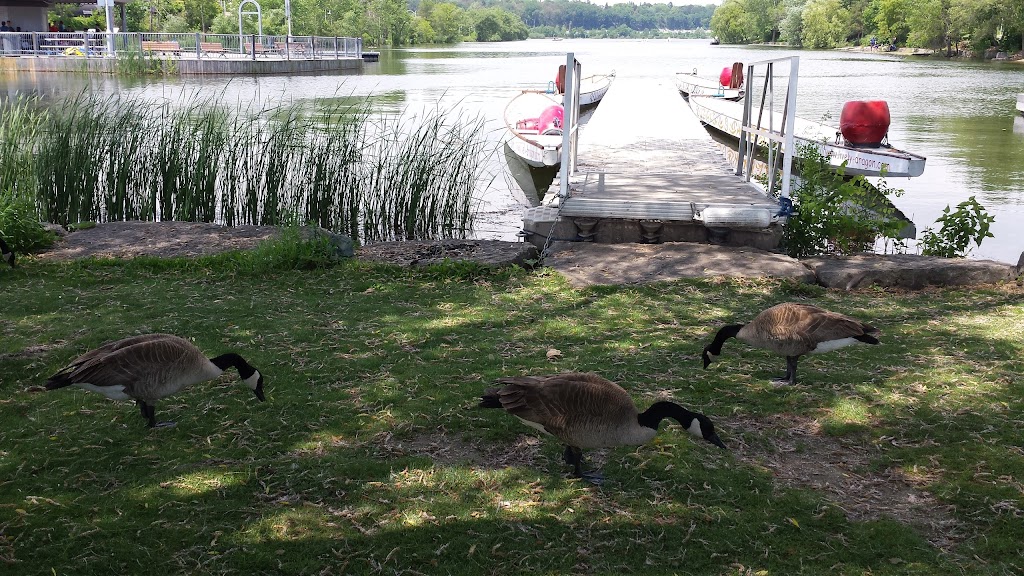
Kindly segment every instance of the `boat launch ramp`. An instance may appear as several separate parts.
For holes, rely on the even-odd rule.
[[[680,95],[672,77],[658,78],[620,78],[611,88],[578,136],[576,169],[568,175],[568,196],[548,195],[539,206],[527,209],[524,214],[524,230],[527,240],[543,248],[552,241],[590,241],[600,243],[710,242],[730,246],[749,246],[767,250],[775,249],[782,235],[778,201],[769,197],[761,188],[739,176]]]

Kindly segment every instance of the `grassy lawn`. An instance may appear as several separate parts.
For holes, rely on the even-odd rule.
[[[465,265],[411,271],[353,261],[326,268],[300,266],[282,253],[260,252],[183,261],[44,263],[24,259],[21,268],[0,271],[0,574],[567,574],[1007,574],[1024,572],[1024,353],[1024,289],[1015,285],[974,290],[830,292],[773,281],[694,281],[575,290],[551,271],[487,273]],[[607,482],[598,488],[568,477],[560,446],[499,411],[475,409],[480,392],[499,376],[592,370],[622,384],[642,407],[664,396],[709,415],[731,451],[722,451],[665,422],[654,444],[586,453],[589,466],[602,466]],[[177,421],[177,428],[148,430],[134,405],[75,389],[39,391],[46,378],[75,356],[108,340],[156,330],[190,337],[211,356],[237,350],[266,376],[267,402],[259,403],[233,372],[157,403],[157,418]],[[701,369],[700,352],[719,325],[745,321],[770,304],[802,300],[869,321],[882,330],[882,346],[856,347],[803,359],[797,387],[775,386],[769,380],[785,371],[784,361],[732,340],[708,370]]]

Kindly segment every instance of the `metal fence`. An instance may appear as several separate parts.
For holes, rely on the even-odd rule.
[[[136,54],[149,57],[203,59],[223,58],[316,59],[362,58],[362,39],[347,37],[294,36],[182,33],[28,32],[0,32],[0,47],[4,56],[107,58],[127,54]]]

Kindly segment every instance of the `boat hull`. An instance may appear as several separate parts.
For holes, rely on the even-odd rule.
[[[680,73],[676,73],[676,85],[679,92],[688,98],[691,96],[704,96],[720,98],[727,100],[739,100],[743,95],[743,90],[739,89],[731,89],[722,87],[718,81],[699,77],[694,74]]]
[[[1024,94],[1017,94],[1016,108],[1017,112],[1024,115]]]
[[[611,83],[615,76],[614,73],[607,75],[596,75],[583,78],[580,83],[579,106],[584,107],[597,105],[606,94],[610,88]]]
[[[550,106],[561,106],[561,97],[543,92],[525,91],[512,99],[506,107],[504,118],[506,125],[505,143],[512,152],[528,165],[535,167],[546,167],[559,166],[561,159],[562,136],[560,130],[556,133],[541,134],[534,130],[520,128],[524,120],[537,118]]]
[[[797,118],[794,133],[795,146],[813,145],[824,156],[828,157],[831,165],[837,168],[845,162],[844,175],[908,177],[915,177],[923,174],[926,161],[925,157],[884,145],[849,146],[838,142],[839,131],[835,128]],[[742,103],[704,97],[690,99],[690,105],[697,118],[707,125],[732,138],[738,139],[742,122]],[[776,114],[773,120],[776,129],[782,126],[781,115]],[[761,124],[766,127],[767,122]]]

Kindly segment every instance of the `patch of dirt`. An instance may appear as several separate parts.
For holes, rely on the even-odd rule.
[[[133,221],[103,223],[89,229],[74,231],[59,239],[53,248],[39,254],[40,258],[48,260],[66,260],[91,257],[128,259],[144,255],[158,257],[192,257],[210,255],[228,251],[250,249],[279,233],[279,228],[268,226],[223,226],[215,224],[171,221],[167,222],[149,222]]]
[[[453,260],[473,261],[481,264],[499,266],[514,264],[528,268],[538,257],[539,253],[536,247],[531,244],[522,242],[508,242],[493,240],[441,240],[439,241],[409,241],[376,243],[359,248],[356,253],[357,257],[373,261],[390,263],[405,266],[423,266],[439,263],[446,259]]]
[[[4,353],[0,353],[0,360],[13,359],[30,359],[43,357],[52,350],[63,347],[66,343],[62,339],[51,343],[30,345],[18,352]]]
[[[90,257],[127,259],[142,256],[165,257],[194,257],[255,248],[259,243],[277,236],[281,229],[271,226],[225,226],[207,223],[181,222],[150,222],[132,221],[103,223],[91,228],[68,233],[60,238],[53,248],[39,254],[39,258],[46,260],[67,260]],[[468,260],[487,265],[501,266],[515,264],[526,267],[538,258],[537,248],[527,243],[490,240],[441,240],[429,241],[381,242],[357,249],[356,256],[368,260],[406,266],[423,266],[448,260]]]
[[[395,456],[411,455],[428,457],[437,465],[448,466],[460,464],[469,464],[475,468],[490,469],[502,469],[508,467],[532,467],[541,450],[543,440],[538,437],[529,435],[520,435],[512,445],[503,444],[496,446],[489,446],[466,442],[457,436],[437,429],[406,440],[397,440],[390,433],[382,434],[376,440],[381,449]]]
[[[950,550],[965,537],[953,514],[953,506],[943,504],[932,495],[914,486],[913,480],[897,470],[889,469],[880,473],[872,472],[869,465],[875,449],[870,446],[822,435],[818,422],[811,419],[782,414],[765,420],[745,419],[724,420],[729,427],[766,440],[767,446],[745,444],[739,434],[730,438],[730,448],[739,460],[769,470],[777,483],[785,486],[819,491],[852,521],[876,520],[887,517],[918,529],[929,542],[942,549]]]

